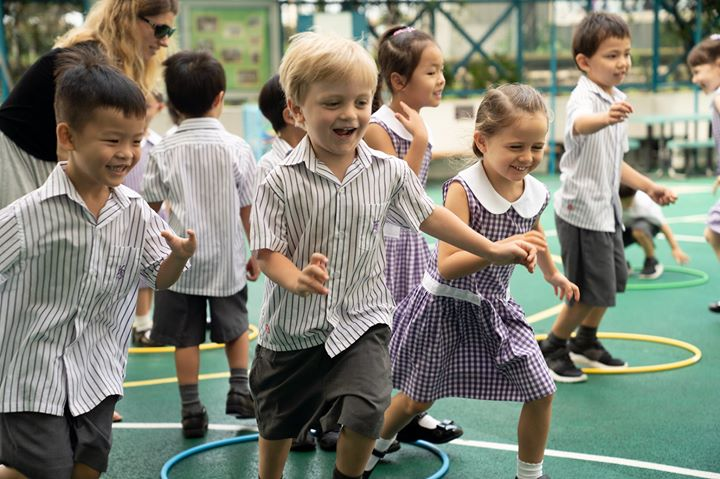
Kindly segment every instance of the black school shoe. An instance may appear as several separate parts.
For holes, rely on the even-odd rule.
[[[716,313],[720,313],[720,301],[716,301],[714,302],[709,304],[708,309],[712,312]]]
[[[306,452],[315,451],[316,447],[316,440],[314,436],[313,436],[308,429],[307,431],[301,432],[297,437],[293,439],[290,450],[296,452]]]
[[[255,418],[255,411],[253,399],[249,392],[245,393],[242,393],[230,390],[227,395],[226,408],[226,414],[233,415],[238,418]]]
[[[464,432],[462,428],[455,424],[453,420],[446,419],[442,421],[433,429],[422,427],[419,423],[420,419],[428,413],[421,413],[412,419],[410,423],[403,428],[397,435],[397,439],[402,442],[414,442],[418,440],[426,441],[435,444],[443,444],[449,442],[462,436]]]
[[[198,438],[203,437],[206,435],[208,428],[208,417],[206,409],[203,405],[193,407],[191,408],[183,408],[182,413],[182,430],[184,438]]]

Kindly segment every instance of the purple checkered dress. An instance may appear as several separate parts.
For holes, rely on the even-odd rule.
[[[514,265],[490,266],[469,276],[454,280],[444,280],[438,272],[436,248],[420,286],[416,287],[400,305],[395,313],[390,351],[392,360],[393,386],[417,401],[426,402],[445,397],[460,397],[489,400],[532,401],[552,394],[556,389],[534,336],[533,329],[525,319],[523,310],[509,294],[508,287]],[[531,230],[547,204],[549,196],[546,188],[535,179],[527,176],[525,197],[530,183],[535,183],[533,213],[522,215],[517,212],[514,204],[503,213],[489,211],[476,196],[477,188],[471,187],[462,176],[465,172],[444,184],[443,195],[452,181],[459,181],[466,191],[470,210],[470,227],[494,241]]]
[[[715,107],[714,100],[711,105],[712,119],[711,123],[712,127],[712,133],[716,148],[716,175],[720,176],[720,112]],[[707,221],[707,226],[716,233],[720,235],[720,200],[709,210]],[[720,89],[718,89],[713,96],[713,100],[717,95],[720,95]]]
[[[403,228],[395,225],[387,225],[385,229],[386,259],[386,282],[396,304],[400,303],[421,281],[430,257],[430,250],[427,243],[421,233]],[[376,123],[387,131],[399,158],[404,158],[410,147],[412,137],[400,122],[395,118],[392,110],[384,105],[372,115],[370,123]],[[432,144],[428,143],[419,175],[419,179],[423,186],[426,184],[432,152]]]

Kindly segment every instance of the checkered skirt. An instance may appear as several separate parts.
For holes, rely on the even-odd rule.
[[[421,233],[403,228],[399,237],[385,237],[386,251],[386,282],[396,304],[403,300],[420,282],[427,266],[430,255],[430,250],[427,243]],[[401,137],[396,133],[385,123],[372,117],[371,123],[375,123],[386,130],[399,157],[404,158],[410,147],[411,142]],[[431,145],[428,144],[423,160],[420,173],[418,177],[422,184],[426,184],[432,152]]]
[[[445,397],[461,397],[490,400],[531,401],[552,394],[556,389],[535,339],[532,327],[527,323],[522,309],[509,294],[508,286],[514,266],[490,266],[469,276],[449,281],[442,279],[437,270],[437,250],[432,254],[427,273],[438,283],[471,292],[479,298],[478,304],[430,293],[421,285],[415,288],[398,307],[394,317],[393,332],[390,349],[393,366],[393,385],[415,400],[425,402]],[[482,206],[462,180],[456,178],[464,187],[468,196],[471,216],[471,227],[493,241],[529,231],[537,218],[523,218],[511,208],[504,214],[496,215],[489,212]],[[547,195],[542,209],[549,200]]]

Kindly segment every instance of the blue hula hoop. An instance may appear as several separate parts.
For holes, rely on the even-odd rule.
[[[258,440],[259,434],[250,434],[211,442],[190,448],[170,458],[163,466],[160,473],[161,479],[169,479],[168,474],[171,468],[183,460],[193,455],[201,453],[212,449],[240,443],[254,442]],[[415,446],[428,450],[439,458],[442,463],[440,468],[426,479],[440,479],[444,477],[449,470],[450,463],[448,455],[434,445],[425,441],[419,440],[414,443],[409,443]]]

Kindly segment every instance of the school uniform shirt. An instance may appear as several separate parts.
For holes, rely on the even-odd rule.
[[[629,150],[627,124],[623,122],[608,126],[591,135],[573,135],[573,125],[579,116],[607,112],[612,104],[626,99],[626,95],[616,88],[609,94],[583,75],[573,91],[567,104],[567,119],[565,129],[565,152],[560,160],[561,185],[554,198],[555,213],[563,220],[579,228],[607,232],[615,232],[616,226],[622,224],[622,210],[618,194],[623,156]]]
[[[81,197],[63,170],[64,162],[53,170],[45,185],[0,210],[0,321],[0,413],[28,411],[63,416],[66,403],[73,416],[88,412],[110,395],[122,395],[122,386],[127,358],[127,346],[136,303],[139,276],[154,288],[161,262],[171,251],[159,233],[169,227],[137,193],[122,185],[113,189],[97,219],[90,213]]]
[[[645,193],[641,191],[637,191],[632,202],[628,208],[623,210],[623,223],[627,225],[631,224],[634,220],[643,219],[653,224],[659,228],[667,222],[662,212],[661,206],[656,203]]]
[[[434,207],[414,173],[404,161],[368,147],[363,140],[358,145],[355,158],[341,182],[315,154],[306,136],[285,159],[269,173],[258,189],[253,212],[251,244],[253,250],[268,249],[285,255],[301,270],[307,265],[313,253],[318,252],[328,257],[328,296],[312,295],[301,297],[281,288],[274,281],[267,280],[261,313],[259,345],[278,352],[310,348],[323,344],[328,354],[333,357],[349,347],[376,323],[390,325],[395,306],[384,280],[385,258],[382,228],[387,220],[415,230],[432,212]]]
[[[276,135],[271,144],[271,149],[262,156],[257,166],[257,174],[256,185],[259,185],[269,172],[283,160],[292,149],[292,146],[283,139]]]
[[[141,194],[142,194],[142,183],[146,167],[150,153],[154,147],[162,141],[162,136],[153,130],[149,128],[146,135],[141,142],[141,154],[140,159],[127,175],[123,183],[126,186]]]
[[[160,202],[166,200],[170,204],[169,223],[175,231],[195,230],[198,245],[193,258],[193,268],[185,274],[169,289],[175,292],[192,295],[222,297],[232,296],[246,286],[246,267],[245,236],[240,216],[240,209],[251,204],[256,172],[255,161],[250,147],[243,139],[227,132],[216,118],[191,118],[183,121],[174,134],[163,139],[151,152],[143,183],[143,196],[149,202]]]

